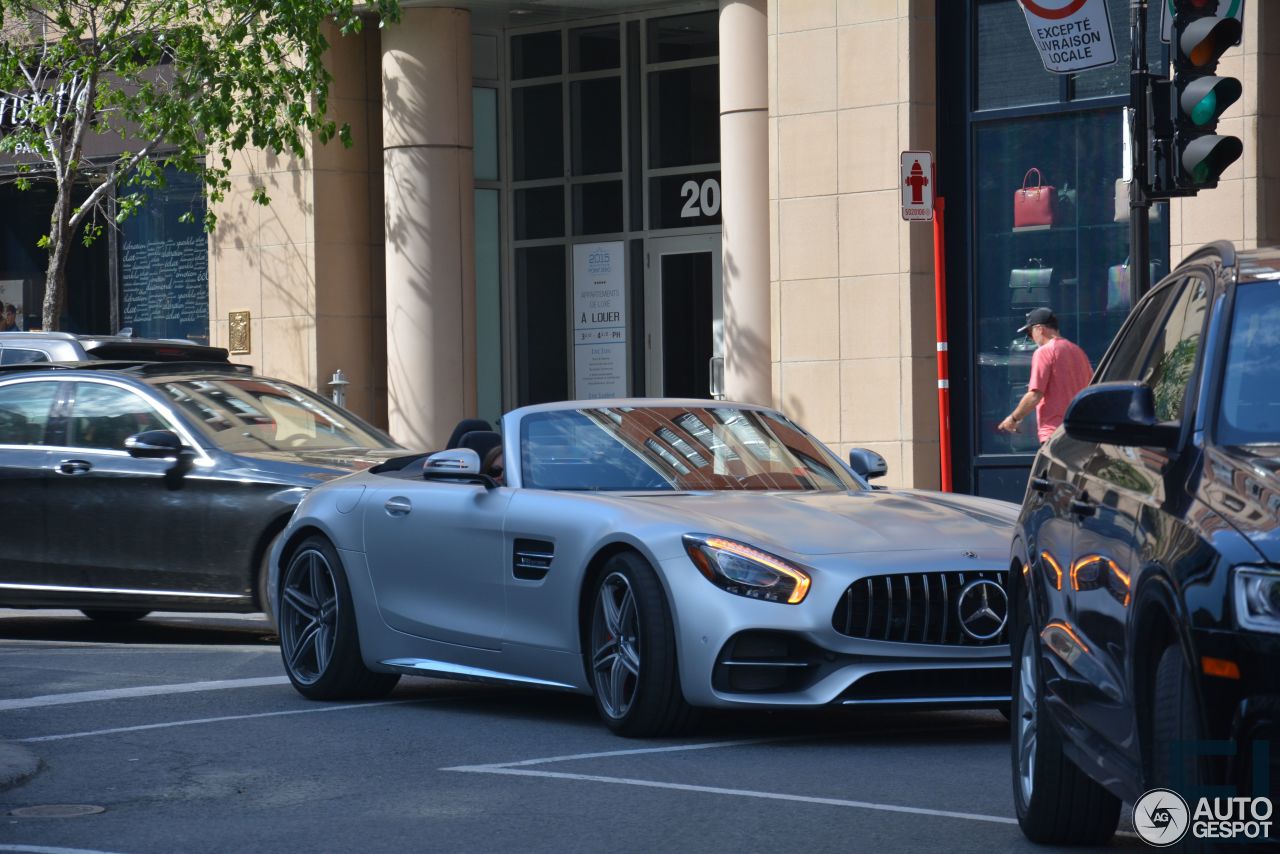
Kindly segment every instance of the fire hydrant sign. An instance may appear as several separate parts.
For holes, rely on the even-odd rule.
[[[1055,73],[1070,73],[1115,64],[1116,55],[1106,0],[1019,0],[1032,36],[1046,70]]]
[[[932,153],[927,151],[902,151],[900,157],[900,175],[901,209],[902,219],[909,221],[929,221],[933,219],[935,190]]]

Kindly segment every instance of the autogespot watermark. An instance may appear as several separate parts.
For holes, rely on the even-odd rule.
[[[1133,812],[1134,829],[1142,840],[1155,847],[1166,847],[1179,843],[1189,832],[1195,839],[1249,841],[1262,841],[1271,836],[1273,805],[1268,797],[1200,797],[1193,810],[1184,798],[1173,790],[1160,788],[1148,791],[1135,802]]]

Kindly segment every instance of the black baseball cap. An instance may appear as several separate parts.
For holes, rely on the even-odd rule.
[[[1029,311],[1026,315],[1026,324],[1016,331],[1020,334],[1025,334],[1034,326],[1040,324],[1046,324],[1052,326],[1057,326],[1057,321],[1056,317],[1051,309],[1047,307],[1041,307]]]

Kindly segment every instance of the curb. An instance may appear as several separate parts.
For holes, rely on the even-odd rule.
[[[4,791],[22,784],[37,773],[40,767],[39,757],[26,748],[10,743],[0,742],[0,791]]]

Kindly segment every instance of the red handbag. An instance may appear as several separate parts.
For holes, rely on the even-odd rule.
[[[1043,185],[1039,168],[1033,167],[1025,174],[1022,188],[1015,191],[1013,204],[1014,220],[1014,228],[1033,227],[1048,227],[1054,225],[1054,202],[1056,198],[1056,189],[1052,186]],[[1027,185],[1033,172],[1038,182],[1034,186]]]

